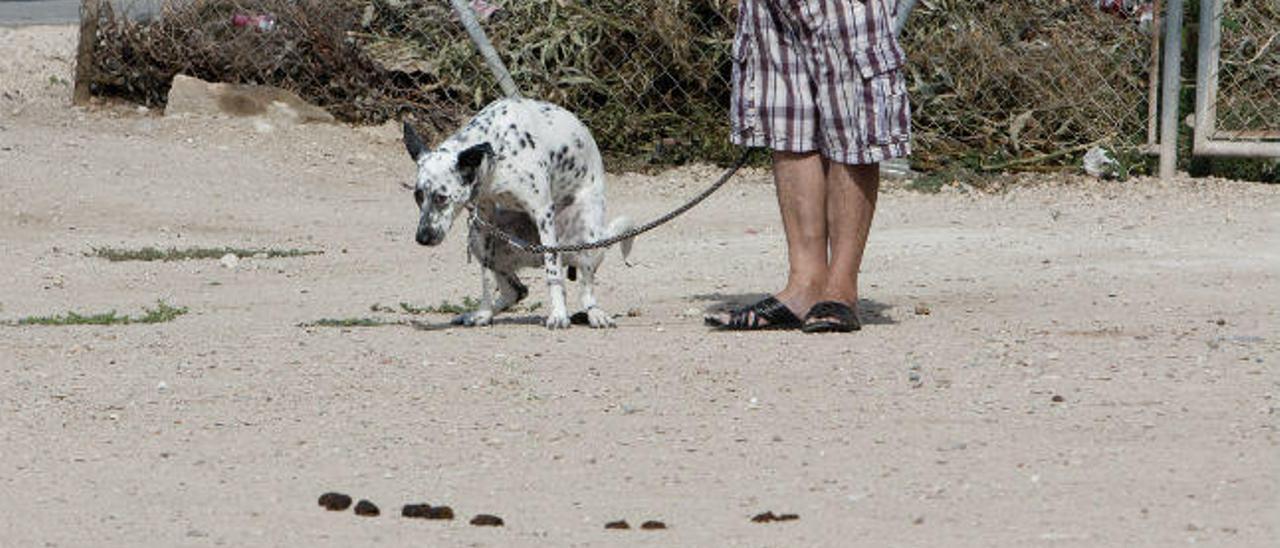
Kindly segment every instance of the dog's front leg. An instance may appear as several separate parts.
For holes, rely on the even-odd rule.
[[[491,324],[494,312],[494,305],[490,281],[490,269],[482,267],[481,272],[482,289],[480,302],[477,310],[464,313],[454,319],[454,323],[469,326],[486,326]]]
[[[544,253],[544,264],[549,291],[550,309],[546,322],[546,326],[551,329],[563,329],[570,327],[570,319],[566,309],[564,280],[560,255],[555,253]],[[540,240],[543,245],[554,247],[558,245],[558,241],[555,226],[554,215],[551,207],[546,207],[537,213],[536,218]]]

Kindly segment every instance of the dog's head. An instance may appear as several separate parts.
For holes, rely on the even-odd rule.
[[[416,234],[416,240],[419,244],[433,246],[442,242],[452,225],[456,216],[475,198],[477,190],[490,175],[492,168],[493,150],[489,143],[477,144],[459,152],[450,152],[442,150],[427,150],[420,138],[406,121],[403,126],[405,147],[418,166],[416,182],[412,189],[415,200],[420,210],[420,219]]]

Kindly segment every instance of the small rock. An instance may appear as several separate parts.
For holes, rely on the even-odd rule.
[[[503,526],[504,522],[501,518],[493,515],[485,514],[478,514],[470,522],[471,525],[478,526]]]
[[[356,505],[354,511],[356,515],[372,517],[380,514],[378,507],[369,501],[362,499]]]
[[[421,518],[426,518],[427,514],[431,507],[427,504],[408,504],[403,506],[402,511],[402,517]]]
[[[344,494],[333,492],[323,494],[319,498],[319,505],[324,507],[328,510],[335,511],[342,511],[350,507],[353,499],[349,496]]]
[[[922,316],[931,314],[931,310],[929,306],[923,303],[919,303],[914,308],[914,313],[917,315],[922,315]]]
[[[630,525],[624,520],[619,520],[606,523],[604,526],[605,529],[630,529]]]
[[[403,517],[419,518],[437,520],[450,520],[454,518],[454,512],[449,506],[441,506],[433,507],[428,504],[411,504],[403,506],[402,513]]]
[[[1065,399],[1062,395],[1058,395],[1056,394],[1052,396],[1051,401],[1054,403],[1061,403],[1065,401]]]
[[[220,258],[219,262],[222,267],[230,269],[234,269],[238,266],[239,262],[239,258],[235,254],[231,253],[227,253]]]
[[[641,524],[640,528],[643,530],[657,530],[666,529],[666,524],[660,521],[651,520],[645,522]]]
[[[183,75],[176,75],[172,80],[164,114],[168,117],[176,116],[191,117],[221,117],[226,116],[268,118],[273,121],[291,124],[318,122],[333,123],[335,118],[323,109],[309,103],[290,91],[269,86],[214,83]]]
[[[751,521],[758,523],[767,523],[777,521],[787,521],[798,520],[799,518],[798,514],[791,513],[776,515],[771,511],[767,511],[753,517]]]
[[[912,522],[915,525],[920,525],[924,523],[924,516],[920,516],[915,518]]]

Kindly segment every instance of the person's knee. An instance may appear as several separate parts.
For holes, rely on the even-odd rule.
[[[819,162],[823,161],[821,155],[816,151],[805,152],[773,151],[773,160],[775,164],[793,164],[807,162]]]
[[[844,180],[852,182],[865,188],[877,189],[880,179],[879,164],[846,164],[833,162],[830,169],[827,171],[829,180]]]

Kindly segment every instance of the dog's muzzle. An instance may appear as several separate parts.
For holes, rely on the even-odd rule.
[[[439,244],[444,239],[429,230],[420,230],[417,232],[416,239],[417,243],[426,246],[434,246]]]
[[[420,245],[429,246],[437,245],[443,241],[444,235],[438,233],[431,228],[424,215],[416,232],[416,240]]]

